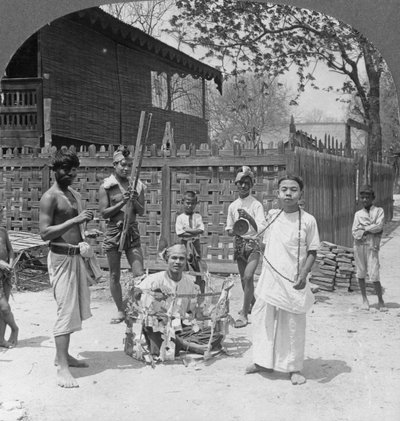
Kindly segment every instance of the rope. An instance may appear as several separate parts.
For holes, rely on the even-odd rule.
[[[299,215],[298,236],[297,258],[297,275],[299,274],[300,270],[300,256],[301,234],[301,210],[300,208],[298,209]],[[263,257],[266,262],[271,268],[271,269],[283,278],[291,283],[295,283],[294,281],[288,278],[279,272],[263,254]],[[275,222],[279,215],[283,212],[283,208],[278,214],[271,222],[267,227],[267,228],[274,222]]]

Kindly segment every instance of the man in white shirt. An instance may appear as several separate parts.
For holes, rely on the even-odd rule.
[[[243,166],[236,176],[235,181],[238,190],[239,196],[228,208],[226,228],[228,235],[234,236],[234,258],[237,262],[239,272],[244,293],[242,310],[239,317],[235,323],[235,328],[245,327],[248,323],[248,315],[254,302],[254,276],[260,257],[260,246],[258,238],[258,234],[266,227],[266,223],[264,209],[261,203],[251,195],[251,190],[254,184],[254,175],[248,166]],[[244,219],[248,221],[249,228],[247,232],[241,235],[237,235],[234,231],[234,224],[240,219]]]

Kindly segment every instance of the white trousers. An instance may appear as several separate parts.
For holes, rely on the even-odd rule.
[[[289,372],[300,371],[303,367],[305,344],[306,314],[297,314],[288,312],[267,303],[258,297],[251,313],[253,332],[253,362],[263,367],[282,372]]]

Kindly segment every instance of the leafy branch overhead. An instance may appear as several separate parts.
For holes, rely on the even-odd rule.
[[[307,85],[318,87],[309,68],[319,62],[323,62],[334,72],[342,74],[344,78],[342,93],[355,94],[361,102],[364,122],[369,125],[367,153],[371,159],[379,159],[382,148],[382,141],[379,111],[379,96],[380,80],[384,66],[384,61],[381,55],[369,41],[355,29],[333,18],[310,10],[284,5],[232,0],[219,1],[197,0],[176,0],[178,10],[170,20],[170,33],[179,32],[182,41],[193,48],[204,47],[206,51],[205,57],[212,58],[226,75],[238,75],[250,72],[272,79],[287,72],[291,67],[295,68],[298,78],[298,90],[301,94]],[[362,76],[365,72],[367,80],[365,84]]]
[[[367,92],[359,78],[359,65],[367,51],[375,71],[381,73],[382,58],[376,49],[357,31],[335,19],[310,10],[300,9],[285,5],[270,5],[266,3],[251,2],[225,1],[210,2],[205,0],[177,0],[176,5],[179,10],[170,21],[173,31],[179,29],[184,42],[193,48],[202,46],[208,49],[204,56],[218,60],[220,69],[231,75],[251,72],[274,77],[285,73],[295,65],[299,79],[299,90],[303,91],[307,83],[314,83],[314,77],[309,71],[310,64],[316,61],[324,61],[332,71],[341,73],[351,79],[353,87],[359,94],[367,109]],[[345,82],[344,91],[349,93],[349,82]]]

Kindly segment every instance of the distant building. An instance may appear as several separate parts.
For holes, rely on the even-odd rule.
[[[325,137],[329,136],[332,139],[338,140],[339,143],[345,144],[346,128],[346,122],[320,122],[316,123],[308,122],[306,123],[295,123],[295,129],[323,142],[325,141]],[[290,123],[265,130],[261,135],[261,140],[264,145],[268,145],[271,143],[276,147],[279,142],[287,143],[289,141]],[[356,150],[363,151],[365,147],[366,132],[353,128],[350,129],[351,137],[351,147]]]
[[[222,76],[219,71],[119,20],[98,8],[91,8],[62,17],[42,28],[25,42],[12,58],[7,68],[6,75],[1,81],[0,114],[0,147],[42,146],[51,138],[54,145],[108,144],[133,144],[136,138],[139,119],[141,110],[153,113],[152,126],[150,132],[150,143],[161,144],[167,121],[173,130],[175,144],[199,144],[208,142],[208,116],[206,98],[206,81],[212,81],[221,92],[222,86]]]

